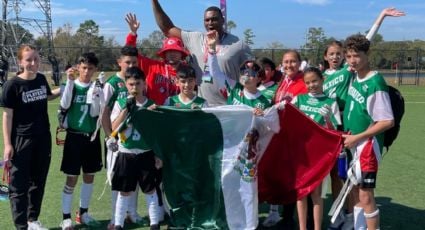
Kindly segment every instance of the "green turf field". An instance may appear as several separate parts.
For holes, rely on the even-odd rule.
[[[399,88],[406,99],[406,112],[402,124],[401,131],[398,138],[385,156],[381,165],[377,183],[376,198],[381,211],[381,229],[389,229],[394,230],[403,229],[416,230],[425,229],[425,177],[423,173],[425,164],[425,148],[421,145],[425,143],[425,123],[423,117],[425,113],[425,87],[404,86]],[[64,175],[59,170],[63,148],[53,145],[51,166],[46,188],[40,221],[48,228],[58,229],[62,218],[61,207],[61,194],[65,179]],[[95,187],[89,211],[93,217],[101,221],[103,225],[101,229],[105,229],[110,217],[110,190],[108,186],[104,195],[99,199],[104,188],[105,172],[104,170],[95,177]],[[9,203],[0,201],[0,229],[14,229],[11,217]],[[56,112],[58,105],[58,100],[49,103],[49,112],[53,137],[56,127]],[[143,195],[139,197],[139,211],[140,215],[146,215]],[[76,187],[74,197],[73,210],[77,211],[79,196],[79,187]],[[326,202],[325,215],[329,208],[330,202],[329,197]],[[125,226],[131,229],[145,229],[134,226]],[[327,216],[325,216],[323,227],[327,227]],[[261,209],[265,212],[261,214],[262,218],[266,215],[267,209]],[[0,148],[3,149],[3,139],[0,139]],[[82,225],[78,229],[85,229]]]

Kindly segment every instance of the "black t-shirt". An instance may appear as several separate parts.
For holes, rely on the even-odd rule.
[[[47,95],[53,95],[44,75],[37,73],[36,78],[32,80],[25,80],[16,76],[6,82],[3,87],[3,91],[0,102],[0,106],[13,109],[12,134],[21,135],[32,135],[45,134],[50,132],[50,127],[47,108]]]

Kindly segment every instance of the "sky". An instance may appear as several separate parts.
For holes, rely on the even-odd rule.
[[[298,48],[305,43],[306,33],[310,27],[322,27],[326,36],[343,39],[352,34],[360,32],[364,32],[370,28],[382,9],[389,7],[395,7],[405,12],[407,15],[399,18],[387,17],[381,27],[379,33],[383,35],[384,41],[398,41],[420,39],[425,41],[425,0],[377,0],[373,1],[357,0],[227,0],[227,18],[235,22],[237,26],[232,33],[243,39],[243,31],[250,28],[255,35],[253,48],[265,48],[273,42],[278,42],[289,48]],[[139,38],[147,37],[151,32],[159,29],[155,23],[150,0],[51,0],[52,22],[53,31],[67,23],[71,24],[75,31],[84,20],[93,19],[99,26],[101,35],[114,38],[120,44],[124,44],[124,39],[129,30],[125,21],[125,14],[131,12],[136,14],[141,24],[139,31]],[[160,0],[160,4],[176,26],[184,30],[199,31],[205,31],[203,24],[203,12],[209,6],[219,6],[220,0]],[[25,0],[26,4],[22,9],[21,16],[32,18],[43,18],[43,14],[29,0]]]

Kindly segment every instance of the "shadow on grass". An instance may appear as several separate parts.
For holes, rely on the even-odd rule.
[[[380,210],[381,220],[381,229],[398,229],[421,230],[425,230],[425,210],[416,209],[404,205],[391,202],[393,198],[387,197],[376,197],[376,201],[378,205]]]
[[[410,207],[404,205],[391,202],[393,198],[387,197],[377,197],[375,198],[380,211],[381,229],[390,230],[398,230],[402,229],[417,230],[425,230],[425,210],[418,209]],[[265,204],[261,204],[259,210],[260,217],[258,230],[278,230],[285,229],[283,226],[281,221],[275,226],[268,228],[261,226],[261,224],[265,219],[269,211],[269,206]],[[330,222],[330,218],[327,214],[332,204],[332,200],[329,195],[324,201],[324,207],[322,229],[327,229]],[[296,221],[296,227],[293,229],[298,229],[298,224],[296,211],[295,209],[294,218]],[[280,206],[280,213],[282,213],[282,209]]]
[[[89,227],[85,225],[80,224],[76,224],[74,227],[74,230],[103,230],[107,229],[110,220],[97,220],[100,222],[100,226],[95,228],[96,227]],[[136,224],[126,223],[124,229],[149,229],[149,226],[141,226]],[[167,227],[166,223],[161,223],[161,229],[167,229]],[[49,228],[49,230],[63,230],[59,227],[55,228]]]

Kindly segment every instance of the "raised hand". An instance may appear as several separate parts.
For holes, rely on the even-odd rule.
[[[131,13],[127,13],[129,14],[126,14],[126,18],[125,19],[128,25],[131,32],[135,34],[137,34],[137,30],[138,30],[140,26],[140,22],[137,19],[136,15]]]
[[[209,52],[215,53],[216,49],[216,47],[218,40],[218,32],[215,30],[210,30],[212,31],[208,31],[206,35],[207,37],[207,43],[209,50]]]
[[[386,8],[380,13],[384,15],[382,16],[387,16],[398,17],[405,16],[405,12],[397,10],[397,9],[393,7],[388,7],[390,8]]]

